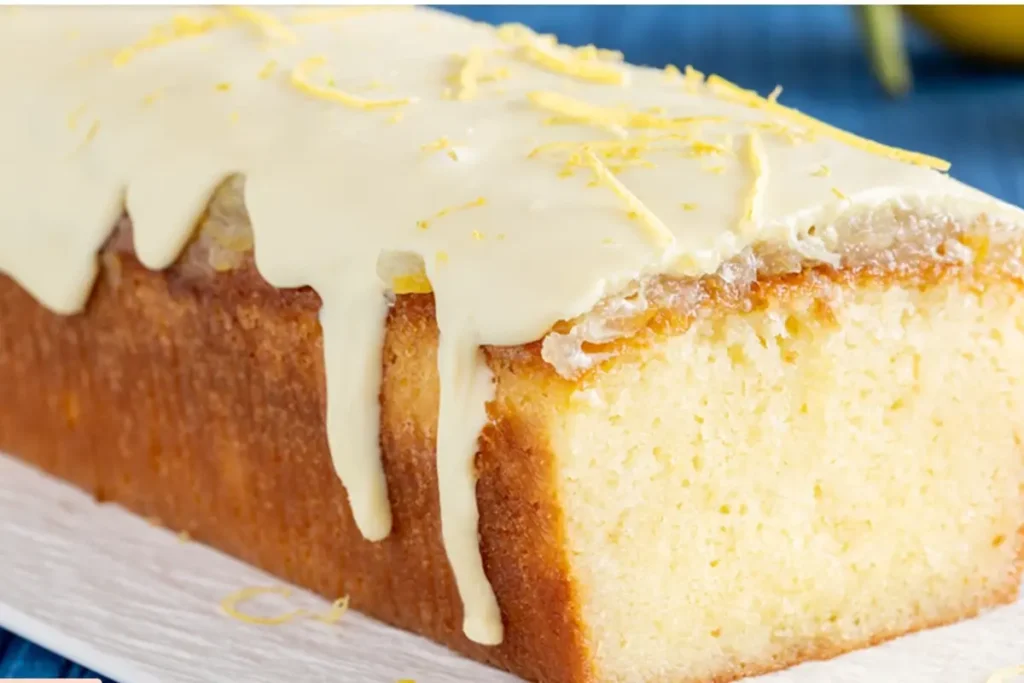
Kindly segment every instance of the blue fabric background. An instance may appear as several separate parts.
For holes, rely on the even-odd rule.
[[[465,6],[448,9],[489,22],[520,21],[540,31],[556,33],[564,43],[591,44],[622,50],[630,61],[654,66],[691,64],[707,72],[713,72],[765,94],[777,84],[784,85],[783,102],[841,127],[887,143],[932,154],[952,161],[954,176],[1012,203],[1024,204],[1024,73],[995,70],[967,63],[947,53],[915,31],[910,36],[916,87],[911,97],[898,103],[884,98],[871,76],[851,11],[844,7],[671,7]],[[86,677],[88,671],[0,630],[0,678],[31,677]]]

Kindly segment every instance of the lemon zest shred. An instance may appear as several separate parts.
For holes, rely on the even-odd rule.
[[[230,23],[230,16],[223,13],[218,13],[200,20],[184,15],[175,15],[168,24],[162,24],[152,27],[148,35],[129,46],[117,51],[112,60],[115,67],[122,67],[129,63],[143,51],[149,49],[163,46],[172,42],[205,34],[214,29],[223,27]]]
[[[598,60],[620,62],[624,61],[624,55],[621,51],[599,48],[592,44],[574,48],[569,48],[579,59],[586,60]]]
[[[394,124],[400,122],[404,117],[404,112],[398,111],[393,114],[388,120],[388,123]]]
[[[623,85],[626,81],[626,77],[623,71],[607,64],[583,59],[567,59],[555,53],[545,50],[535,44],[528,44],[521,47],[522,55],[529,61],[550,71],[587,81],[612,85]]]
[[[598,183],[606,185],[626,204],[629,214],[639,219],[647,234],[657,246],[664,248],[674,243],[675,239],[673,234],[656,215],[627,188],[615,176],[601,161],[591,148],[585,146],[582,151],[582,156],[585,162],[592,170]]]
[[[116,53],[113,58],[114,66],[120,67],[129,63],[144,50],[163,46],[175,41],[206,34],[215,29],[223,28],[237,21],[247,22],[255,26],[267,35],[291,43],[297,42],[297,36],[273,15],[261,10],[237,6],[230,6],[204,19],[197,19],[184,15],[175,15],[168,24],[160,24],[151,28],[148,35]]]
[[[438,264],[446,264],[449,260],[449,256],[447,251],[441,250],[436,252],[435,259]]]
[[[831,170],[829,166],[822,164],[819,168],[812,173],[813,176],[822,177],[827,177],[831,175]]]
[[[432,152],[437,151],[451,147],[451,140],[446,136],[442,136],[434,141],[421,146],[421,151]]]
[[[323,614],[315,614],[311,616],[314,620],[329,624],[336,624],[348,610],[350,599],[347,595],[333,601],[331,607],[327,613]]]
[[[229,91],[232,87],[230,83],[226,82],[220,82],[215,85],[215,89],[221,92],[225,92]]]
[[[625,72],[607,63],[608,60],[620,61],[623,57],[622,52],[600,49],[592,45],[574,48],[559,45],[554,36],[537,34],[531,29],[521,24],[510,23],[499,26],[496,33],[500,40],[517,48],[517,56],[544,69],[581,80],[614,85],[624,85],[627,79]]]
[[[482,197],[478,198],[470,202],[460,205],[448,207],[442,209],[428,219],[417,221],[417,225],[420,229],[427,230],[432,222],[453,213],[473,208],[485,206],[487,202],[486,198]]]
[[[461,101],[467,101],[472,99],[476,96],[478,88],[478,83],[484,63],[484,54],[482,50],[478,48],[472,48],[465,58],[456,79],[459,89],[456,98]]]
[[[649,113],[597,106],[553,91],[532,91],[527,94],[527,99],[536,107],[554,112],[568,122],[583,123],[604,127],[613,126],[629,128],[643,128],[668,129],[689,126],[702,123],[723,121],[723,117],[715,116],[698,116],[671,118],[662,117]],[[553,119],[551,123],[561,123],[562,119]]]
[[[583,146],[589,147],[603,158],[617,162],[608,166],[609,170],[616,174],[633,167],[656,168],[654,163],[641,156],[648,151],[661,151],[651,147],[660,142],[675,140],[690,140],[687,136],[676,133],[669,133],[651,136],[641,136],[624,140],[604,140],[581,142],[566,142],[558,141],[544,144],[532,149],[526,158],[534,158],[546,152],[571,152],[564,166],[558,173],[559,178],[573,177],[575,167],[587,167],[581,153]]]
[[[839,129],[798,111],[761,97],[756,92],[744,89],[717,75],[710,75],[706,82],[716,93],[725,98],[748,106],[767,110],[806,128],[863,151],[891,159],[944,171],[948,170],[950,166],[949,162],[932,156],[885,145]]]
[[[717,175],[721,175],[724,174],[726,170],[725,166],[719,165],[714,166],[703,169],[707,172]]]
[[[100,120],[95,120],[87,131],[81,146],[84,146],[95,138],[99,131],[100,127]]]
[[[698,140],[690,143],[689,147],[684,153],[685,156],[696,157],[703,157],[713,155],[720,155],[727,154],[729,151],[726,146],[705,141]]]
[[[836,187],[831,187],[831,191],[838,199],[843,200],[847,199],[847,195],[846,195],[840,190]]]
[[[769,173],[766,153],[760,137],[756,132],[752,132],[747,136],[746,153],[746,159],[750,166],[753,178],[744,201],[744,209],[740,224],[740,235],[751,235],[756,229],[760,221],[764,197],[768,181]]]
[[[73,131],[77,128],[80,117],[84,114],[88,107],[88,104],[83,104],[68,114],[67,122],[69,130]]]
[[[220,603],[220,607],[228,616],[245,623],[264,625],[278,625],[290,622],[307,614],[305,610],[296,610],[272,617],[264,617],[248,614],[238,609],[241,603],[266,594],[275,594],[287,598],[291,596],[292,590],[286,587],[261,587],[255,586],[244,588],[225,597]]]
[[[257,75],[261,80],[265,80],[271,77],[276,71],[279,63],[275,60],[271,59],[261,68]]]
[[[574,150],[578,150],[584,143],[564,141],[554,141],[556,142],[545,143],[534,148],[528,153],[527,158],[534,158],[548,152]],[[600,149],[608,142],[617,144],[621,141],[593,141],[584,144],[589,145],[596,149]]]
[[[313,72],[326,64],[326,58],[322,56],[316,56],[305,59],[291,71],[290,82],[295,88],[313,97],[338,103],[351,108],[369,110],[407,105],[414,101],[409,98],[404,98],[385,100],[373,100],[350,94],[339,89],[315,84],[309,80]]]
[[[247,22],[258,28],[268,37],[275,38],[287,43],[298,43],[298,38],[294,32],[289,29],[278,19],[268,12],[250,7],[238,6],[229,6],[225,9],[229,14],[240,20]]]
[[[693,211],[698,208],[698,204],[690,202],[685,202],[681,204],[682,209],[686,211]]]
[[[553,36],[541,36],[535,33],[533,30],[521,23],[505,23],[496,27],[495,34],[498,38],[507,44],[517,46],[527,42],[531,42],[535,40],[541,40],[550,44],[555,42]]]
[[[578,59],[585,60],[598,60],[603,58],[602,52],[604,51],[591,44],[574,48],[569,48]]]
[[[434,141],[421,146],[421,150],[427,152],[431,153],[439,151],[446,150],[446,154],[452,161],[458,161],[459,159],[458,155],[455,149],[453,149],[453,144],[447,136],[442,136],[442,137]]]
[[[695,69],[691,65],[686,65],[683,72],[684,83],[688,91],[692,92],[696,92],[699,88],[705,84],[705,77],[704,73]]]

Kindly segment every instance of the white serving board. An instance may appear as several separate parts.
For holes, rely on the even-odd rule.
[[[279,626],[250,625],[226,617],[217,607],[222,598],[246,586],[282,585],[272,577],[202,545],[183,541],[114,505],[100,505],[81,492],[0,454],[0,625],[122,683],[363,683],[392,683],[405,678],[421,683],[512,683],[518,679],[461,658],[436,645],[351,612],[333,626],[303,619]],[[758,683],[986,683],[996,670],[1024,663],[1024,600],[971,621],[907,637],[827,662],[812,663],[756,679]],[[326,612],[328,603],[297,588],[287,605]]]

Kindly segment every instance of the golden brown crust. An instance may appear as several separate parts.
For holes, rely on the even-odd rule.
[[[117,283],[102,277],[84,314],[64,319],[42,308],[9,279],[0,278],[0,384],[14,389],[0,394],[0,447],[106,500],[115,502],[325,596],[351,595],[355,609],[536,681],[583,681],[589,678],[555,502],[550,454],[542,450],[528,416],[505,412],[500,394],[481,444],[480,508],[483,558],[505,616],[507,637],[499,648],[481,647],[461,634],[461,606],[441,543],[433,442],[437,404],[434,356],[437,332],[430,298],[401,299],[390,314],[386,343],[382,400],[382,449],[394,514],[394,533],[380,544],[362,540],[350,514],[343,487],[332,469],[323,426],[324,386],[316,297],[311,293],[249,286],[247,273],[222,275],[197,288],[173,270],[165,274],[148,272],[131,257],[120,257]]]
[[[247,259],[237,268],[217,275],[184,262],[161,274],[148,271],[117,246],[122,230],[103,259],[104,272],[84,314],[63,319],[42,308],[8,278],[0,280],[0,386],[14,388],[0,395],[0,447],[93,493],[99,499],[115,502],[327,597],[351,594],[354,608],[532,680],[571,683],[595,680],[564,541],[564,526],[554,489],[553,456],[546,446],[546,410],[558,410],[574,388],[541,360],[539,344],[487,351],[499,385],[478,455],[482,548],[486,570],[503,608],[506,639],[497,649],[475,645],[462,636],[460,603],[441,543],[434,450],[437,397],[435,362],[437,332],[431,295],[401,296],[389,315],[383,366],[381,443],[394,515],[394,533],[376,545],[362,540],[349,513],[345,493],[331,466],[323,425],[324,389],[317,295],[310,290],[277,291],[262,281]],[[745,299],[729,299],[708,280],[706,310],[719,314],[805,295],[816,301],[823,321],[830,319],[827,291],[875,280],[923,287],[971,273],[947,265],[887,273],[817,269],[758,282]],[[902,628],[861,643],[814,642],[781,658],[722,675],[717,681],[779,669],[809,658],[825,658],[902,634]],[[649,316],[640,335],[618,347],[620,353],[635,352],[688,323],[664,309]],[[968,605],[955,606],[939,621],[914,624],[911,631],[955,620],[1015,597],[1018,577]],[[526,399],[541,385],[548,395],[544,404]]]

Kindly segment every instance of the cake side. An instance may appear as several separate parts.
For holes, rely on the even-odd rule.
[[[523,400],[542,381],[499,373],[499,390],[480,444],[481,541],[486,567],[506,616],[506,638],[498,648],[471,643],[461,631],[461,604],[441,541],[434,445],[437,406],[436,325],[430,296],[400,296],[389,316],[381,398],[381,445],[395,513],[395,532],[377,544],[364,540],[354,524],[343,488],[332,468],[323,428],[324,386],[316,295],[310,290],[279,291],[267,286],[248,266],[210,277],[182,265],[158,274],[148,270],[127,254],[107,251],[99,284],[85,313],[67,318],[48,312],[6,277],[0,280],[0,384],[8,388],[0,396],[0,448],[90,492],[99,500],[115,503],[331,599],[350,594],[354,609],[535,681],[591,681],[565,554],[564,533],[544,431],[563,382],[546,384],[552,404]]]

